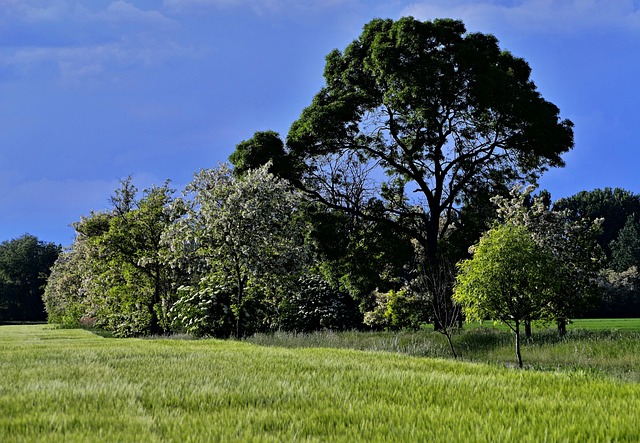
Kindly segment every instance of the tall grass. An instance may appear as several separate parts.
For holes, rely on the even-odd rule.
[[[84,442],[93,441],[197,442],[202,441],[536,441],[638,441],[640,437],[640,385],[597,377],[584,372],[554,373],[515,370],[490,365],[421,358],[404,354],[343,349],[266,347],[246,342],[209,340],[154,340],[102,338],[86,331],[49,329],[45,326],[0,326],[0,441]],[[400,337],[393,346],[419,346],[408,337]],[[383,343],[384,336],[370,337],[371,343]]]
[[[531,339],[524,339],[522,349],[525,367],[548,371],[582,371],[627,381],[640,382],[640,332],[625,330],[600,330],[570,329],[565,337],[559,337],[556,331],[548,328],[536,328]],[[336,348],[391,352],[431,358],[452,358],[445,338],[440,334],[427,329],[419,331],[381,332],[336,332],[326,331],[307,334],[278,333],[270,334],[258,334],[246,340],[263,346]],[[454,333],[453,342],[462,361],[476,362],[511,367],[515,362],[514,339],[512,332],[500,328],[477,326]]]

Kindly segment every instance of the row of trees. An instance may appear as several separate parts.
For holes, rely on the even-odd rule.
[[[74,225],[78,235],[73,245],[55,264],[45,292],[45,302],[50,321],[68,324],[89,323],[108,329],[121,336],[185,331],[194,335],[239,336],[256,331],[278,328],[301,330],[321,328],[349,328],[357,326],[356,308],[351,299],[328,280],[316,261],[306,215],[309,203],[286,182],[268,173],[267,166],[249,171],[240,178],[226,165],[199,172],[180,198],[166,185],[144,190],[140,198],[130,180],[125,180],[112,199],[112,210],[92,214]]]
[[[41,241],[33,235],[26,234],[15,239],[4,241],[0,244],[0,322],[9,321],[45,321],[46,317],[42,297],[49,273],[61,250],[60,246],[54,244]]]
[[[274,131],[259,132],[237,146],[229,165],[199,172],[180,197],[166,184],[139,193],[128,179],[115,193],[110,211],[92,214],[74,225],[78,234],[75,243],[56,263],[44,297],[51,322],[92,322],[122,335],[179,331],[220,336],[241,335],[261,330],[372,327],[412,327],[429,320],[450,339],[450,330],[458,324],[460,307],[452,298],[456,263],[469,257],[469,249],[495,221],[511,228],[505,240],[524,233],[556,266],[552,275],[553,287],[542,290],[536,302],[546,305],[521,317],[524,322],[553,317],[563,327],[592,292],[596,262],[590,251],[583,257],[579,248],[589,244],[599,217],[597,202],[587,203],[590,193],[550,205],[550,196],[543,193],[535,202],[529,195],[508,196],[516,183],[533,183],[546,168],[563,166],[561,155],[573,147],[572,122],[559,118],[559,109],[539,95],[526,62],[501,49],[493,35],[467,33],[462,22],[451,20],[424,22],[405,17],[397,21],[376,19],[365,26],[362,35],[343,51],[334,50],[327,58],[324,86],[292,126],[285,141]],[[612,266],[611,288],[616,288],[629,261],[622,251],[628,244],[605,214],[599,241]],[[457,298],[472,316],[472,304]],[[491,314],[477,308],[478,317]],[[624,202],[625,212],[634,207]]]
[[[273,329],[307,330],[370,327],[396,329],[439,320],[445,333],[460,323],[459,311],[445,301],[452,294],[454,273],[450,262],[442,261],[436,273],[424,267],[420,246],[372,224],[356,224],[323,209],[283,180],[267,172],[269,165],[240,173],[225,165],[199,172],[180,198],[166,185],[145,190],[140,197],[129,179],[114,194],[111,211],[92,214],[75,224],[78,235],[72,247],[58,258],[44,296],[50,321],[71,324],[90,321],[124,336],[183,330],[198,335],[228,336]],[[636,268],[640,256],[630,254],[640,238],[630,215],[609,244],[609,253],[597,243],[605,237],[603,210],[583,218],[568,209],[558,210],[567,200],[558,201],[552,210],[546,192],[532,198],[531,188],[522,193],[516,187],[508,197],[494,196],[495,217],[485,220],[490,230],[481,238],[470,259],[460,261],[456,301],[464,307],[467,319],[495,318],[530,330],[532,320],[555,320],[562,334],[569,319],[592,311],[605,316],[612,300],[628,309],[636,306],[627,299],[637,300]],[[524,305],[511,303],[507,310],[489,309],[477,290],[493,292],[501,280],[497,275],[531,286],[529,292],[515,291],[509,296],[530,298]],[[520,258],[513,259],[501,248],[513,233],[528,237],[529,245],[548,259],[546,264]],[[623,195],[639,198],[620,190],[597,190],[578,197]],[[530,277],[509,272],[509,263]],[[489,273],[480,264],[490,256]],[[604,197],[605,208],[617,200]],[[473,291],[463,284],[473,280]],[[487,280],[478,282],[476,272]],[[486,247],[498,244],[487,253]],[[621,257],[629,260],[621,266]],[[518,252],[526,255],[528,247]]]

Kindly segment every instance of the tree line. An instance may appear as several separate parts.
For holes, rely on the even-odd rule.
[[[376,19],[366,25],[361,35],[343,51],[335,50],[327,56],[324,85],[284,138],[272,131],[258,132],[238,145],[226,164],[199,172],[179,196],[167,183],[139,192],[128,178],[112,197],[110,210],[90,214],[74,224],[77,234],[74,244],[55,263],[44,295],[50,322],[98,325],[122,336],[176,332],[224,337],[277,329],[294,330],[416,327],[429,321],[447,335],[465,315],[528,323],[538,320],[555,320],[562,331],[569,319],[586,313],[614,315],[637,305],[638,197],[620,189],[586,192],[551,204],[551,197],[545,191],[534,197],[521,186],[534,183],[547,168],[564,166],[561,156],[573,147],[573,123],[559,116],[559,109],[539,95],[526,62],[501,49],[495,36],[467,32],[462,22],[453,20],[420,21],[407,17],[396,21]],[[473,268],[482,257],[499,262],[497,270],[518,281],[516,294],[493,290],[511,305],[514,297],[528,306],[501,317],[475,302],[483,299],[496,306],[487,293],[477,292]],[[511,253],[517,265],[510,272],[507,259]]]
[[[34,235],[26,234],[17,238],[0,242],[0,322],[42,322],[47,320],[42,297],[50,270],[56,261],[61,251],[61,246],[48,242],[41,241]]]

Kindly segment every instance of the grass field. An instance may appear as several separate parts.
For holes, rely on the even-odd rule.
[[[572,329],[605,330],[626,330],[640,332],[640,318],[624,318],[620,319],[580,319],[574,320],[572,324],[567,328]]]
[[[619,319],[579,319],[573,320],[566,329],[571,330],[582,329],[594,331],[613,330],[620,330],[640,332],[640,318],[623,318]],[[488,328],[493,328],[501,330],[508,330],[507,326],[503,324],[487,321],[482,323],[473,323],[465,325],[465,329]],[[540,330],[549,329],[553,329],[554,324],[536,325],[534,323],[534,328]]]
[[[159,339],[153,340],[104,338],[82,330],[61,330],[42,325],[0,326],[0,442],[40,441],[45,442],[104,441],[113,442],[300,441],[640,441],[640,384],[612,379],[584,371],[554,372],[522,371],[494,365],[425,358],[396,353],[320,348],[287,348],[232,341]]]

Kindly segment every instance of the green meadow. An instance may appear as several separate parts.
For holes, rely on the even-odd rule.
[[[578,370],[516,370],[506,365],[424,357],[397,352],[307,346],[294,348],[272,344],[266,346],[244,341],[157,339],[113,339],[82,330],[55,329],[48,325],[0,326],[0,442],[84,442],[88,441],[123,442],[298,441],[576,441],[640,441],[640,385],[608,373]],[[630,332],[621,347],[635,341],[635,347],[628,351],[630,362],[638,353],[638,338]],[[534,360],[534,345],[524,347],[525,359]],[[565,339],[575,347],[583,338]],[[571,352],[571,347],[558,349],[551,352]]]

